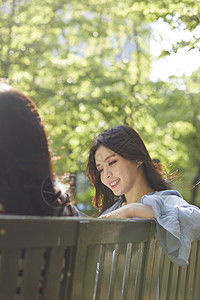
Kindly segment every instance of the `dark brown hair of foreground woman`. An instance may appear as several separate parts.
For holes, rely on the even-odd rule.
[[[62,215],[64,209],[58,207],[61,203],[59,199],[60,193],[56,193],[52,181],[52,173],[51,158],[48,144],[44,128],[36,107],[32,100],[21,92],[0,81],[0,203],[5,213],[10,214],[43,216]],[[67,210],[67,214],[72,215],[70,206]]]
[[[169,189],[168,183],[166,181],[162,176],[162,174],[156,169],[155,165],[150,156],[145,146],[143,141],[137,132],[133,129],[127,126],[120,125],[107,130],[97,136],[92,145],[89,153],[89,157],[87,167],[87,174],[91,182],[94,186],[96,191],[93,201],[95,206],[103,211],[110,207],[116,201],[116,197],[111,190],[102,183],[100,178],[100,174],[96,167],[95,158],[95,154],[98,148],[102,145],[108,148],[113,151],[127,160],[134,161],[142,161],[142,167],[147,181],[149,185],[153,190],[158,191]]]

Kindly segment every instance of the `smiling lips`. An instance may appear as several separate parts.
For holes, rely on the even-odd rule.
[[[114,188],[116,187],[120,180],[121,179],[118,179],[113,181],[110,183],[110,185],[113,189]]]

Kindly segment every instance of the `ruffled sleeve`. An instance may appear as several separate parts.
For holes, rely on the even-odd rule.
[[[159,194],[159,192],[155,193],[156,194],[147,195],[142,198],[141,203],[151,205],[154,211],[156,219],[157,227],[158,239],[161,247],[170,260],[180,265],[187,265],[190,253],[191,247],[191,243],[195,240],[200,239],[200,209],[193,205],[188,204],[187,202],[177,195],[177,191],[173,196],[173,191],[170,191],[170,194],[164,196],[164,192]]]

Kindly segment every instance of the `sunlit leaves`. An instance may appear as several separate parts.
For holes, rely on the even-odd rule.
[[[182,29],[193,32],[193,40],[179,40],[162,54],[169,54],[181,47],[199,47],[198,25],[199,21],[199,3],[191,0],[174,1],[170,0],[158,1],[131,1],[95,0],[81,1],[75,0],[70,2],[62,0],[33,1],[23,0],[13,1],[1,1],[1,11],[0,20],[1,24],[0,45],[0,76],[10,78],[14,85],[31,96],[37,105],[47,130],[55,162],[55,169],[57,173],[72,172],[85,169],[89,148],[95,135],[111,126],[119,124],[127,124],[138,130],[147,145],[152,157],[160,158],[164,164],[174,163],[175,168],[195,167],[198,160],[200,123],[199,88],[200,73],[196,72],[191,79],[185,78],[171,78],[169,83],[150,81],[151,61],[149,46],[149,40],[151,33],[150,23],[161,18],[170,24],[176,30]]]

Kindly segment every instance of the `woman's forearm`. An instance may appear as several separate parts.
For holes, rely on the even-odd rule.
[[[105,215],[100,216],[100,218],[143,218],[141,219],[155,218],[155,215],[153,210],[151,206],[149,205],[144,204],[140,203],[130,203],[132,204],[128,204],[120,208]]]

